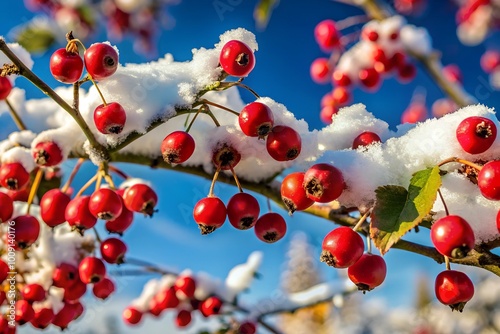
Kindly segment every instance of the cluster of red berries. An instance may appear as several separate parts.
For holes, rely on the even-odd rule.
[[[469,45],[477,45],[483,41],[492,28],[498,27],[500,23],[499,15],[498,2],[495,0],[467,0],[459,2],[460,7],[456,15],[456,20],[458,25],[457,34],[462,43]]]
[[[129,325],[136,325],[140,323],[144,314],[150,314],[155,317],[159,317],[164,311],[171,310],[177,312],[174,321],[177,327],[184,328],[190,325],[192,320],[192,313],[198,310],[203,317],[208,317],[220,314],[224,303],[222,299],[214,295],[201,300],[195,297],[197,285],[195,279],[189,275],[185,274],[181,274],[171,284],[167,284],[149,300],[148,310],[139,310],[142,308],[131,305],[124,310],[122,316],[124,321]],[[254,334],[256,331],[256,324],[250,321],[246,321],[241,323],[238,334]]]

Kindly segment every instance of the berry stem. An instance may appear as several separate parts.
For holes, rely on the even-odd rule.
[[[10,100],[6,99],[4,101],[8,107],[10,114],[19,130],[24,131],[22,130],[27,130],[26,126],[13,106],[9,101]]]
[[[104,106],[108,105],[99,87],[95,81],[90,74],[87,74],[88,79],[92,82],[98,93],[102,101]]]
[[[61,189],[61,190],[63,193],[67,193],[68,190],[71,185],[71,184],[79,170],[81,166],[85,160],[84,158],[79,158],[72,171],[67,181]]]
[[[366,235],[367,243],[367,253],[370,254],[372,253],[372,244],[371,239],[369,235],[369,234]]]
[[[218,176],[220,172],[220,165],[219,168],[218,166],[214,175],[213,178],[209,191],[208,197],[214,197],[214,190],[215,184],[217,180]]]
[[[112,172],[116,174],[122,178],[126,180],[127,179],[129,179],[129,176],[124,172],[118,168],[112,165],[108,165],[108,169]]]
[[[92,228],[94,233],[97,241],[99,244],[102,243],[102,239],[101,239],[99,234],[95,226],[93,227]]]
[[[236,173],[235,172],[232,166],[230,166],[230,169],[234,178],[236,184],[238,188],[241,193],[243,192],[243,189],[240,183]]]
[[[444,256],[445,262],[446,270],[450,270],[451,269],[449,257],[448,256]]]
[[[356,224],[353,228],[354,231],[357,231],[362,225],[365,221],[369,214],[371,213],[372,209],[371,207],[369,210],[364,213]]]
[[[206,111],[206,112],[212,119],[214,123],[217,127],[220,127],[220,124],[215,116],[208,107]]]
[[[443,196],[440,190],[441,189],[438,189],[438,193],[441,200],[443,204],[445,211],[446,215],[449,216],[450,214],[447,206]]]
[[[186,129],[186,131],[188,134],[191,128],[194,123],[194,122],[200,113],[202,111],[203,107],[200,107],[195,114],[193,118],[190,122]],[[189,113],[188,116],[189,118]]]
[[[82,187],[75,196],[75,198],[78,197],[83,194],[84,191],[88,188],[97,180],[98,176],[98,174],[97,174],[92,177],[92,178],[88,180],[86,184],[83,186]]]
[[[235,85],[243,88],[247,90],[251,93],[257,98],[260,98],[260,96],[252,89],[248,86],[240,82],[244,79],[242,77],[239,81],[235,82]]]
[[[30,212],[31,205],[38,190],[44,172],[42,168],[38,168],[35,178],[31,187],[28,199],[27,206],[27,214],[31,213]]]
[[[75,82],[73,85],[73,107],[75,110],[79,110],[79,94],[80,82]]]
[[[470,166],[470,167],[474,168],[479,171],[483,168],[479,165],[464,159],[461,159],[456,157],[452,157],[442,161],[439,163],[438,164],[439,167],[451,162],[455,162]]]
[[[335,22],[335,27],[339,30],[343,30],[350,27],[355,26],[353,25],[363,24],[369,21],[369,19],[367,15],[354,15],[356,16],[351,16],[341,20]]]
[[[205,99],[204,99],[200,101],[202,102],[202,103],[210,105],[227,111],[237,116],[239,116],[239,113],[235,111],[234,110],[221,105],[210,101]]]

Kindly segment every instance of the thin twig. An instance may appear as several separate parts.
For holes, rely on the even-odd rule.
[[[61,192],[66,193],[71,185],[71,184],[79,170],[81,166],[85,160],[84,158],[79,158],[72,171],[67,181],[61,189]]]
[[[30,212],[31,206],[33,202],[35,196],[38,190],[44,171],[42,168],[38,168],[35,178],[31,187],[28,199],[27,208],[27,212],[25,213],[29,214]]]
[[[5,99],[4,101],[8,107],[10,114],[19,130],[23,131],[28,129],[18,114],[13,106],[8,99]]]

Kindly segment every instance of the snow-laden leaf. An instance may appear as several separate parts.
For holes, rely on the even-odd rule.
[[[439,172],[439,168],[437,166],[414,173],[407,191],[404,187],[391,185],[376,188],[376,203],[373,211],[370,229],[370,234],[377,248],[384,254],[405,234],[413,228],[419,225],[422,220],[430,213],[436,199],[438,190],[441,185],[441,178]]]

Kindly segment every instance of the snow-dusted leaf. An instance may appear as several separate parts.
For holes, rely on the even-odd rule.
[[[410,230],[418,225],[429,213],[433,206],[437,196],[437,192],[441,184],[441,178],[439,172],[439,168],[436,166],[415,173],[412,178],[408,190],[400,186],[384,186],[376,189],[376,203],[373,211],[370,232],[372,238],[377,248],[384,254],[405,234]]]

